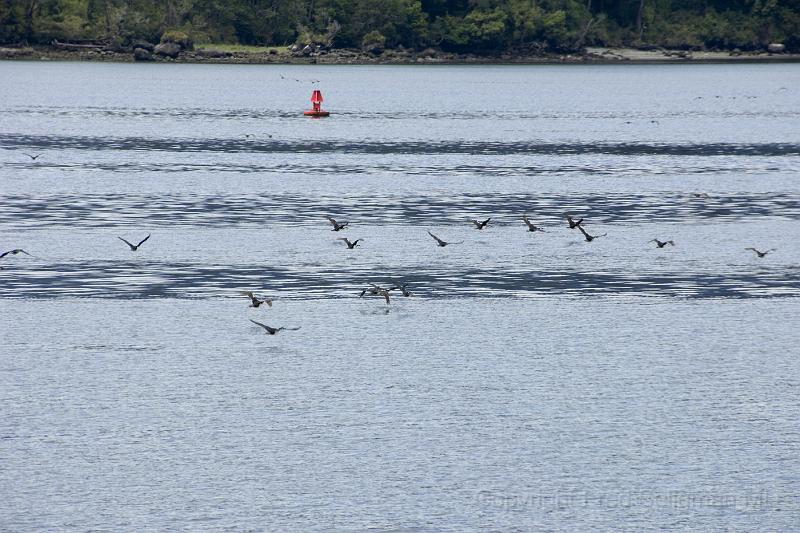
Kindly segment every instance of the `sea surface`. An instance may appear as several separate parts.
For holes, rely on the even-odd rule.
[[[497,66],[293,66],[0,62],[0,252],[22,247],[26,252],[0,258],[0,532],[271,531],[348,532],[625,531],[798,531],[800,525],[800,65],[729,65]],[[314,88],[322,89],[328,120],[302,117]],[[390,300],[359,293],[370,284],[407,286],[411,297],[392,290]],[[249,319],[300,329],[271,336]],[[588,242],[563,219],[571,213],[596,240]],[[243,290],[275,301],[252,309]],[[529,233],[520,218],[526,214],[546,231]],[[326,216],[351,224],[335,233]],[[351,251],[337,237],[364,239]],[[151,235],[136,253],[117,237],[136,243]],[[469,220],[492,217],[481,232]],[[439,248],[428,232],[454,244]],[[761,259],[747,247],[773,251]],[[659,250],[651,239],[675,241]]]

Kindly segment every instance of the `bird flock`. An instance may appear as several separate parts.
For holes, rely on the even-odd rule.
[[[358,297],[371,296],[380,297],[385,301],[386,305],[390,305],[392,292],[397,290],[404,298],[412,295],[406,283],[385,287],[370,282],[360,293]],[[597,234],[590,234],[584,227],[584,219],[580,218],[576,220],[569,214],[564,214],[567,226],[571,231],[576,229],[583,235],[585,242],[591,242],[598,238],[607,236],[607,233]],[[247,297],[250,301],[249,307],[258,308],[265,303],[270,309],[273,305],[273,299],[257,296],[251,291],[241,291],[240,294]],[[269,335],[275,335],[282,331],[296,331],[301,327],[275,327],[250,319],[251,322],[259,326]],[[120,236],[116,237],[126,244],[131,252],[136,252],[151,238],[150,233],[135,244]],[[350,228],[350,222],[340,222],[330,216],[325,216],[330,225],[333,232],[339,232]],[[464,244],[465,241],[447,241],[427,230],[428,234],[438,247]],[[533,223],[527,215],[522,215],[521,219],[527,228],[527,232],[545,232],[544,228]],[[483,220],[473,219],[467,219],[473,225],[475,230],[482,231],[489,226],[493,218],[489,217]],[[354,249],[365,240],[360,237],[352,241],[345,237],[340,237],[335,240],[342,241],[350,251]],[[0,253],[0,259],[20,254],[35,257],[22,248],[15,248],[10,250]],[[654,238],[647,243],[655,243],[657,248],[662,249],[668,246],[675,247],[674,240],[662,240]],[[744,250],[754,252],[758,258],[763,258],[777,249],[773,248],[762,251],[754,247],[748,247]]]

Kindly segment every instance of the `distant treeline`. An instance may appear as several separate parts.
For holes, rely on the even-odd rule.
[[[193,41],[258,45],[319,44],[335,47],[377,46],[419,48],[436,47],[451,51],[484,53],[511,50],[569,52],[589,45],[610,46],[657,46],[682,49],[759,49],[772,42],[784,43],[788,50],[800,51],[800,0],[0,0],[0,43],[46,44],[54,41],[102,40],[123,46],[140,39],[156,43],[167,29],[185,32]]]

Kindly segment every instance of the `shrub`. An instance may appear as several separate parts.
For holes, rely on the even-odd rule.
[[[363,50],[372,51],[381,51],[384,49],[386,41],[386,37],[378,31],[371,31],[364,35],[361,42],[361,46]]]
[[[161,43],[171,42],[180,45],[184,49],[189,50],[193,49],[193,42],[185,32],[178,30],[167,30],[162,35],[160,39]]]

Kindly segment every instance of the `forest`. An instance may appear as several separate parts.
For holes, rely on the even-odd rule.
[[[788,51],[800,51],[800,0],[158,0],[0,0],[0,43],[48,44],[56,40],[66,42],[98,41],[123,46],[142,40],[156,43],[166,31],[183,32],[195,43],[227,43],[275,46],[314,44],[334,48],[357,48],[367,46],[421,48],[432,47],[455,52],[492,53],[501,51],[548,52],[572,52],[587,46],[625,46],[696,50],[758,50],[770,43],[783,43]]]

